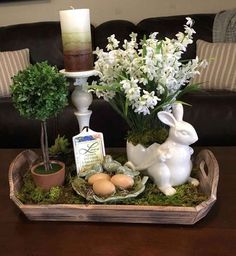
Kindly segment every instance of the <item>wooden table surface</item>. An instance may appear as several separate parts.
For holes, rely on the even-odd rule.
[[[220,169],[220,176],[218,188],[218,195],[216,203],[205,218],[201,220],[193,226],[177,225],[135,224],[109,223],[54,222],[49,222],[29,221],[20,211],[9,198],[8,172],[9,164],[21,150],[19,149],[0,149],[0,255],[3,256],[58,256],[62,255],[71,256],[95,255],[108,256],[124,256],[135,255],[154,256],[158,255],[185,256],[206,256],[210,255],[214,256],[218,256],[236,255],[236,147],[209,147],[218,161]]]

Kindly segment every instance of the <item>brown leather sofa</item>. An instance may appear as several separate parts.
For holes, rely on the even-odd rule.
[[[199,136],[199,141],[195,144],[204,146],[217,145],[236,145],[236,93],[227,91],[203,91],[186,95],[183,99],[193,106],[191,107],[185,107],[185,114],[184,119],[192,124],[196,129]],[[128,21],[122,20],[116,20],[108,21],[96,27],[92,26],[92,37],[94,50],[98,45],[101,48],[105,48],[107,41],[107,37],[114,33],[121,42],[128,37],[131,32],[137,32],[140,38],[145,34],[149,34],[158,30],[160,38],[166,37],[174,37],[178,31],[182,31],[186,16],[192,17],[195,21],[194,29],[198,32],[194,35],[194,44],[189,47],[187,53],[184,57],[188,59],[195,57],[196,47],[195,43],[197,39],[201,39],[212,42],[212,30],[215,14],[196,14],[194,15],[188,15],[164,17],[148,18],[143,20],[136,25]],[[63,69],[63,55],[59,22],[37,22],[39,23],[22,24],[0,27],[0,51],[19,50],[17,49],[30,48],[30,53],[31,63],[47,60],[49,64],[56,65],[59,69]],[[22,147],[38,147],[40,140],[40,124],[36,121],[22,118],[14,107],[10,98],[0,98],[0,148]],[[90,126],[93,130],[100,131],[104,133],[106,147],[116,147],[125,145],[125,137],[127,130],[127,126],[117,113],[103,100],[95,98],[90,108],[93,112],[91,117]],[[48,127],[49,143],[52,143],[58,134],[65,135],[70,141],[72,136],[76,135],[79,129],[77,121],[73,113],[74,108],[71,103],[56,117],[49,120]]]

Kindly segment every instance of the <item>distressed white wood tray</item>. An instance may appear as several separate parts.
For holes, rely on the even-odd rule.
[[[195,157],[195,163],[199,170],[198,173],[198,178],[200,182],[200,188],[202,192],[208,196],[208,199],[195,207],[156,206],[117,205],[113,205],[65,204],[43,205],[33,205],[23,204],[16,196],[22,184],[23,176],[37,156],[32,150],[26,150],[20,153],[13,161],[10,166],[9,173],[10,197],[19,209],[26,215],[28,219],[36,221],[67,221],[90,222],[112,222],[135,223],[148,223],[171,224],[185,224],[189,225],[195,223],[207,215],[213,205],[216,201],[216,197],[219,175],[219,169],[217,161],[211,151],[204,149]]]

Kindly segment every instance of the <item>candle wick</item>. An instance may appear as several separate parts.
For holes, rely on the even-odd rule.
[[[69,7],[72,9],[74,9],[74,7],[72,6]]]

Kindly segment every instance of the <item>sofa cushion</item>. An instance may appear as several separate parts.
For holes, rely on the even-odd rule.
[[[12,83],[12,77],[18,73],[19,71],[23,70],[28,67],[30,63],[29,58],[29,49],[21,49],[23,50],[13,51],[0,52],[0,97],[6,97],[10,96],[10,86]]]
[[[49,64],[55,65],[60,69],[64,68],[63,59],[63,54],[61,38],[60,27],[60,22],[37,22],[35,23],[19,24],[2,27],[0,29],[0,51],[18,50],[25,48],[29,48],[30,52],[30,62],[33,64],[47,60]]]
[[[201,87],[205,89],[227,90],[236,91],[236,74],[235,70],[236,64],[236,43],[212,43],[206,42],[202,40],[197,40],[197,56],[201,59],[205,59],[209,62],[207,68],[200,70],[200,74],[193,79],[193,83],[197,83],[202,82]]]
[[[189,103],[191,106],[184,105],[184,121],[191,123],[196,130],[198,135],[199,139],[194,145],[203,146],[235,146],[236,138],[236,122],[234,121],[236,116],[236,92],[229,91],[223,90],[202,90],[197,92],[192,92],[184,95],[181,99],[185,102]]]

